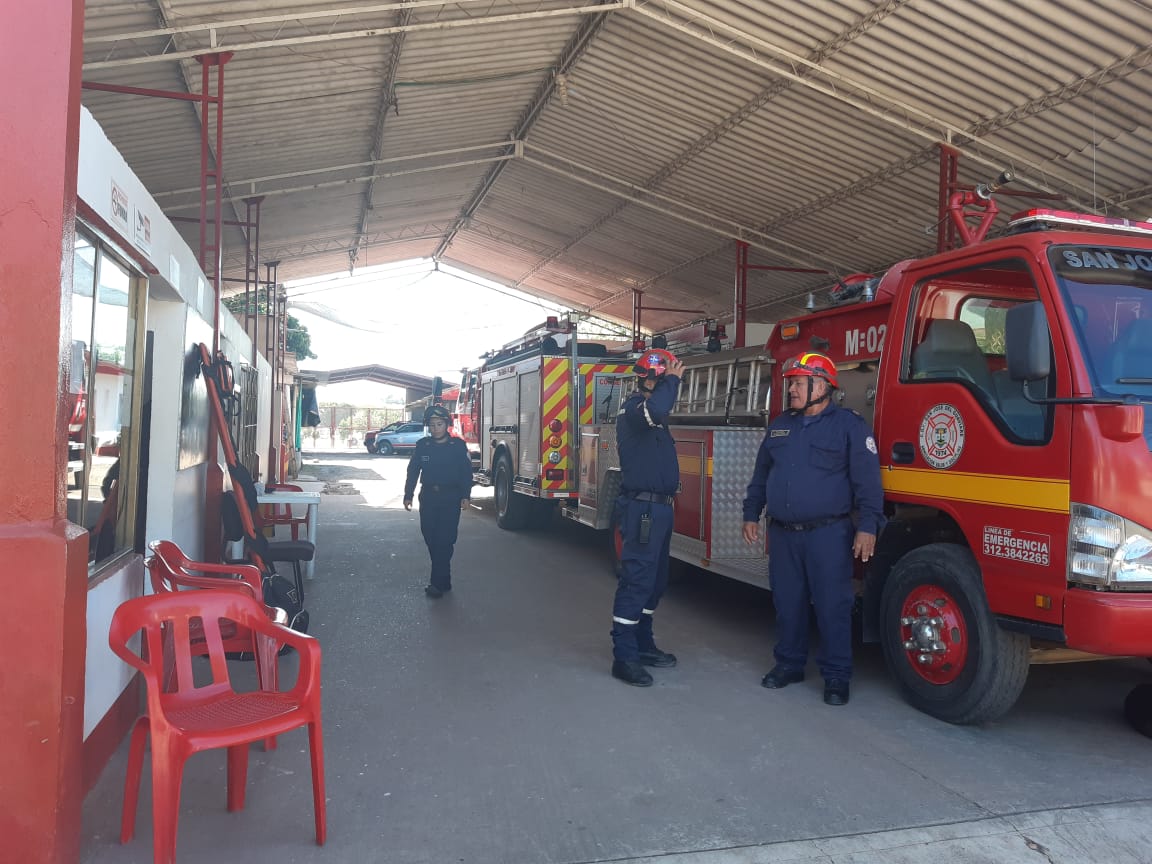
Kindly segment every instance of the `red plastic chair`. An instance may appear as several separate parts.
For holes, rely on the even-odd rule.
[[[154,863],[174,864],[183,765],[194,752],[227,747],[227,805],[229,812],[244,809],[249,743],[307,726],[310,747],[316,842],[322,846],[326,838],[326,810],[321,717],[321,650],[316,639],[269,621],[262,605],[238,590],[204,590],[150,595],[125,601],[114,613],[109,634],[110,648],[143,676],[147,691],[147,711],[136,722],[131,733],[120,841],[127,844],[133,836],[146,737],[151,734]],[[294,646],[300,656],[297,682],[291,690],[236,692],[230,682],[220,621],[231,621],[262,636]],[[210,663],[211,683],[198,687],[193,676],[193,625],[200,626]],[[166,631],[171,633],[175,657],[175,690],[164,692],[162,646]],[[142,629],[146,654],[140,655],[129,645]]]
[[[157,541],[149,545],[154,555],[146,561],[153,590],[156,594],[172,593],[183,588],[212,589],[228,589],[240,591],[263,604],[263,596],[260,572],[255,566],[242,564],[214,564],[191,560],[173,541]],[[252,653],[256,661],[258,682],[261,689],[278,690],[277,642],[263,638],[257,638],[256,633],[227,621],[220,629],[226,652]],[[192,635],[193,653],[200,656],[208,652],[201,632],[194,628]],[[287,617],[283,610],[265,605],[265,611],[270,620],[282,624],[287,624]],[[275,749],[275,740],[269,740],[267,749]]]
[[[270,527],[275,531],[276,526],[283,525],[290,526],[292,540],[300,540],[299,528],[303,526],[306,534],[309,521],[308,511],[305,506],[305,515],[301,516],[293,515],[292,505],[285,503],[268,503],[260,505],[261,517],[264,527]],[[275,484],[269,483],[265,485],[266,492],[287,491],[303,492],[302,487],[292,484]]]

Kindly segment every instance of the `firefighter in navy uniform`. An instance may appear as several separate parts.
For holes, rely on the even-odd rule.
[[[743,536],[750,545],[759,541],[759,516],[767,503],[769,574],[777,616],[778,639],[774,649],[775,667],[761,680],[764,687],[775,690],[803,680],[808,651],[809,603],[814,607],[820,635],[819,668],[825,681],[824,702],[841,706],[849,701],[849,683],[852,674],[851,621],[854,598],[852,579],[854,556],[867,563],[874,551],[876,538],[883,523],[883,495],[876,444],[868,423],[854,411],[840,407],[831,400],[838,383],[835,364],[823,354],[805,353],[786,362],[783,373],[788,386],[789,410],[770,424],[757,456],[754,473],[743,504]]]
[[[621,573],[613,607],[613,676],[633,686],[649,687],[654,680],[644,667],[675,667],[676,657],[657,648],[653,637],[653,615],[668,582],[669,548],[673,525],[673,500],[679,486],[679,468],[674,444],[666,421],[676,401],[683,365],[669,352],[653,348],[638,359],[633,370],[638,377],[637,390],[626,399],[617,416],[617,440],[621,473],[621,492],[616,505],[616,518],[622,533]]]
[[[421,531],[431,557],[431,579],[424,592],[430,597],[438,598],[452,589],[450,564],[456,542],[461,511],[468,507],[473,478],[472,465],[465,441],[448,434],[450,414],[442,405],[434,405],[427,412],[426,421],[430,434],[418,442],[409,461],[403,503],[406,510],[410,510],[418,478],[421,482],[419,511]]]

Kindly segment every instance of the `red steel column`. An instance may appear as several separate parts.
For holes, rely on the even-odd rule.
[[[0,5],[0,32],[5,33],[0,58],[0,263],[0,391],[0,404],[19,407],[19,422],[7,423],[0,461],[4,492],[0,497],[0,596],[4,597],[5,654],[0,672],[0,858],[24,864],[72,864],[79,859],[87,583],[87,533],[66,521],[65,476],[68,413],[65,396],[69,357],[71,285],[75,224],[84,0],[42,0],[31,15],[24,4]]]
[[[222,275],[223,163],[224,66],[232,56],[231,51],[196,56],[202,68],[201,107],[201,200],[199,260],[202,270],[213,286],[213,332],[212,355],[214,359],[219,346]],[[207,438],[209,457],[206,471],[204,555],[208,561],[220,561],[222,553],[221,499],[223,492],[223,471],[219,463],[219,440],[217,430],[210,423]],[[208,235],[209,180],[211,181],[212,237]],[[211,68],[216,68],[216,94],[211,96]],[[215,161],[210,164],[210,145],[213,140],[209,131],[214,129]]]
[[[745,348],[746,334],[747,294],[749,244],[740,240],[735,240],[736,260],[734,294],[734,348]]]
[[[939,143],[938,215],[937,232],[937,252],[944,252],[959,246],[957,232],[949,213],[949,203],[951,195],[957,189],[958,179],[958,152],[943,143]]]

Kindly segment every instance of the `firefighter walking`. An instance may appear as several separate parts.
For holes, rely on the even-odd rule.
[[[421,531],[429,552],[431,561],[431,578],[425,592],[429,597],[439,598],[452,589],[450,565],[458,533],[460,512],[468,506],[473,480],[472,465],[465,442],[448,434],[450,415],[443,406],[435,405],[428,410],[426,421],[430,434],[418,442],[409,461],[403,501],[406,510],[411,510],[418,478],[420,482],[419,511]]]
[[[867,422],[855,412],[835,405],[831,398],[838,385],[835,364],[823,354],[807,353],[788,360],[782,373],[788,385],[789,411],[771,423],[758,452],[755,468],[743,505],[743,536],[750,545],[759,541],[759,518],[766,505],[770,523],[768,531],[769,575],[777,617],[778,638],[774,649],[775,667],[762,679],[762,686],[775,690],[803,680],[808,654],[809,604],[814,607],[821,640],[817,661],[825,682],[824,701],[832,706],[847,704],[852,673],[851,620],[854,597],[851,579],[856,556],[866,563],[872,556],[883,519],[883,495],[876,444]]]
[[[621,493],[617,501],[616,517],[622,533],[621,573],[613,607],[613,676],[633,686],[648,687],[654,682],[645,667],[675,667],[676,657],[657,648],[653,633],[653,616],[668,581],[669,549],[673,526],[673,500],[679,486],[679,468],[674,443],[666,423],[678,396],[683,365],[666,350],[653,349],[638,359],[633,370],[638,379],[637,389],[624,403],[617,416],[617,437],[621,475]]]

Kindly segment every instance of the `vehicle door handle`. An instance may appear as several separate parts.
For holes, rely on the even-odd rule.
[[[896,464],[910,464],[914,462],[915,456],[915,448],[913,444],[909,442],[894,442],[892,448],[892,462]]]

